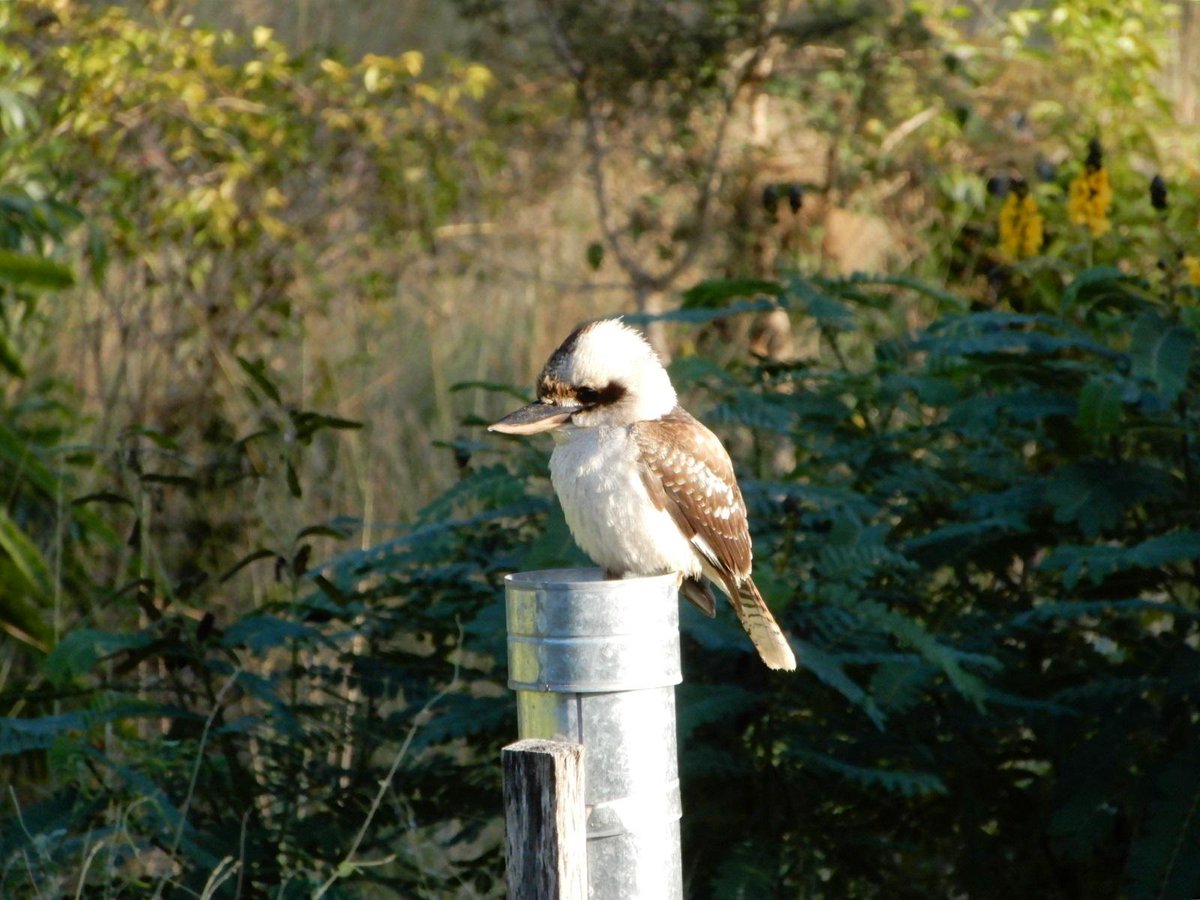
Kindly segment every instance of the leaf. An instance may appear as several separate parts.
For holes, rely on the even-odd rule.
[[[1063,805],[1054,811],[1048,823],[1047,833],[1059,850],[1070,858],[1082,861],[1089,859],[1115,826],[1116,809],[1107,797],[1088,791],[1076,791],[1069,795]]]
[[[906,797],[919,797],[948,793],[945,783],[935,774],[926,772],[872,768],[850,764],[813,750],[800,749],[791,751],[799,759],[848,778],[870,788],[881,788],[889,792]]]
[[[870,682],[870,693],[880,708],[890,713],[903,713],[915,707],[922,697],[929,682],[932,669],[928,666],[915,662],[893,662],[881,664],[876,670]]]
[[[1085,270],[1074,278],[1064,289],[1062,297],[1062,307],[1066,309],[1074,305],[1082,298],[1092,298],[1105,296],[1114,293],[1121,294],[1126,282],[1132,281],[1131,276],[1114,267],[1099,266]]]
[[[146,483],[154,483],[175,486],[190,488],[194,488],[198,485],[196,479],[188,476],[184,476],[162,473],[144,472],[139,475],[140,480]]]
[[[1064,545],[1057,547],[1042,561],[1041,567],[1049,570],[1064,569],[1064,584],[1072,589],[1086,572],[1093,584],[1098,584],[1114,573],[1135,568],[1155,570],[1171,565],[1200,559],[1200,531],[1180,531],[1154,537],[1133,546],[1124,546],[1103,544],[1094,546]]]
[[[597,271],[603,263],[605,254],[605,249],[603,244],[597,241],[594,241],[589,243],[586,249],[586,260],[589,266],[593,271]]]
[[[1113,480],[1123,477],[1118,467],[1105,463],[1093,462],[1066,467],[1047,481],[1044,496],[1054,508],[1054,518],[1057,523],[1076,523],[1085,536],[1093,537],[1104,531],[1114,528],[1120,523],[1125,506],[1118,484]]]
[[[800,301],[798,307],[803,309],[823,327],[839,331],[854,331],[857,327],[856,319],[848,307],[837,299],[821,290],[813,283],[806,279],[796,276],[788,280],[788,294]]]
[[[301,529],[297,534],[295,540],[298,541],[311,536],[324,537],[339,540],[344,540],[354,531],[349,528],[338,528],[331,525],[313,525]]]
[[[244,645],[252,652],[258,654],[276,647],[289,645],[294,641],[307,641],[320,639],[320,632],[310,626],[267,614],[259,614],[244,618],[231,625],[226,631],[221,642],[226,647]]]
[[[1156,773],[1152,797],[1137,825],[1136,838],[1131,847],[1125,871],[1125,894],[1133,900],[1200,896],[1200,758],[1200,752],[1190,748],[1181,751]]]
[[[723,403],[713,407],[704,418],[709,424],[740,425],[784,435],[792,433],[798,422],[794,406],[786,398],[775,394],[760,394],[744,391],[738,394],[735,402]]]
[[[749,900],[774,896],[778,893],[779,873],[779,857],[776,842],[769,842],[757,837],[752,841],[741,841],[736,843],[724,858],[713,877],[710,887],[713,896],[730,900]]]
[[[1077,330],[1058,319],[1048,316],[993,312],[945,316],[932,324],[912,345],[913,350],[923,350],[938,356],[961,356],[994,355],[1037,357],[1054,356],[1065,351],[1077,351],[1112,360],[1120,359],[1121,355],[1086,333]]]
[[[266,373],[266,363],[262,360],[252,361],[238,355],[237,362],[242,369],[268,398],[278,404],[282,405],[281,395],[277,387]]]
[[[522,570],[530,571],[577,566],[588,567],[593,564],[578,547],[571,535],[560,504],[554,503],[545,519],[541,530],[535,540],[526,547],[520,556],[520,565]]]
[[[838,605],[911,647],[939,670],[943,672],[958,692],[982,709],[986,699],[987,690],[981,679],[963,667],[968,662],[994,669],[1003,667],[992,657],[963,653],[940,641],[919,622],[877,601],[859,597],[848,588],[837,584],[824,584],[821,592],[822,598]]]
[[[110,632],[84,628],[69,632],[50,653],[45,662],[46,673],[52,682],[59,685],[67,684],[77,677],[91,672],[100,661],[120,651],[143,648],[153,641],[153,635],[147,632],[134,632],[130,633]]]
[[[526,484],[502,464],[494,464],[473,470],[418,513],[418,520],[423,523],[432,522],[447,518],[457,510],[468,509],[475,507],[493,508],[507,505],[517,501],[525,494]]]
[[[1105,437],[1115,433],[1120,429],[1122,416],[1123,401],[1126,385],[1121,381],[1107,376],[1094,376],[1083,385],[1080,393],[1076,418],[1077,426],[1085,433],[1094,437]]]
[[[301,498],[303,493],[295,467],[290,460],[285,463],[285,475],[287,487],[290,494],[296,498]]]
[[[481,390],[487,392],[504,394],[510,396],[524,404],[529,402],[528,392],[511,384],[495,382],[474,380],[455,382],[449,389],[451,393],[455,393],[467,390]]]
[[[158,428],[143,426],[139,426],[128,429],[128,434],[135,434],[141,437],[145,437],[157,447],[171,451],[177,451],[179,447],[175,440],[170,436]]]
[[[829,291],[840,295],[846,286],[886,286],[903,288],[937,301],[941,309],[964,313],[970,308],[970,302],[957,294],[916,278],[900,275],[885,275],[870,273],[857,272],[845,277],[834,279],[814,279],[814,282]]]
[[[23,753],[33,750],[49,750],[59,740],[73,733],[85,732],[94,726],[126,719],[145,718],[200,718],[199,716],[175,706],[137,701],[124,701],[99,708],[23,718],[0,718],[0,756]]]
[[[219,582],[227,582],[234,575],[243,568],[257,561],[267,558],[275,558],[278,554],[271,550],[264,548],[260,548],[244,556],[236,562],[228,569],[219,576]]]
[[[784,290],[777,282],[751,278],[707,279],[683,292],[682,310],[713,309],[726,305],[729,300],[738,297],[754,297],[764,294],[771,296],[779,296]]]
[[[289,410],[288,414],[294,428],[297,440],[304,444],[308,444],[316,433],[325,428],[331,428],[337,430],[355,430],[364,427],[361,422],[321,413],[304,410]]]
[[[798,665],[810,672],[827,685],[835,689],[854,704],[860,707],[875,726],[881,730],[885,727],[886,717],[873,698],[866,693],[847,675],[836,657],[824,652],[811,643],[799,640],[794,640]]]
[[[643,327],[653,322],[677,322],[697,325],[704,324],[738,314],[766,312],[781,308],[781,304],[775,300],[760,299],[731,303],[726,306],[714,308],[697,308],[672,310],[659,313],[631,313],[623,315],[623,319],[627,324]]]
[[[693,684],[686,681],[676,688],[678,713],[677,727],[679,744],[682,748],[691,741],[695,731],[702,726],[718,722],[733,720],[762,705],[764,699],[755,692],[736,685]]]
[[[1150,380],[1155,384],[1167,404],[1172,403],[1186,385],[1196,338],[1189,329],[1175,325],[1152,312],[1141,316],[1134,325],[1130,350],[1133,376]]]
[[[48,592],[52,581],[49,566],[41,553],[25,533],[12,519],[6,510],[0,508],[0,548],[24,581],[28,592],[38,595]]]
[[[314,582],[321,590],[321,594],[308,600],[309,605],[317,606],[316,599],[324,597],[328,597],[339,607],[345,607],[349,602],[349,597],[326,578],[319,574],[314,574],[312,578]]]
[[[868,515],[875,507],[870,499],[850,489],[836,486],[790,482],[771,482],[748,478],[740,481],[742,491],[748,502],[752,499],[757,501],[761,498],[776,504],[789,500],[801,502],[819,510],[844,512],[856,515]]]
[[[433,521],[415,528],[397,537],[368,548],[349,551],[336,556],[323,567],[338,580],[340,589],[354,593],[349,585],[357,582],[363,573],[398,565],[406,556],[417,557],[423,548],[437,546],[439,542],[449,537],[470,535],[476,529],[488,524],[514,522],[533,515],[544,515],[551,504],[547,497],[528,497],[508,505],[486,510],[468,517]]]
[[[71,712],[69,713],[26,718],[0,718],[0,756],[21,754],[34,750],[47,750],[64,734],[85,729],[89,723],[89,716],[84,712]]]
[[[129,497],[109,491],[100,491],[81,496],[72,500],[72,505],[79,506],[94,502],[125,505],[131,507],[135,505]]]
[[[17,590],[0,590],[0,632],[7,632],[10,636],[42,651],[49,650],[52,639],[52,630],[46,622],[42,610],[27,600]]]
[[[1003,539],[1028,530],[1024,518],[1009,514],[992,516],[969,522],[950,522],[925,534],[909,539],[902,544],[904,554],[918,556],[924,563],[939,564],[960,557],[965,549],[974,550],[990,542]]]
[[[36,438],[16,430],[8,423],[0,421],[0,460],[8,464],[14,474],[19,473],[20,482],[28,483],[45,496],[57,498],[61,480],[40,458],[46,449],[39,445]]]
[[[1161,614],[1194,619],[1200,614],[1181,606],[1163,601],[1136,599],[1111,599],[1088,601],[1044,602],[1014,617],[1012,623],[1015,627],[1035,626],[1045,620],[1096,617],[1106,614]],[[1048,559],[1041,565],[1051,567]],[[1067,548],[1058,548],[1057,553]]]
[[[0,281],[26,288],[45,289],[64,289],[74,285],[75,277],[71,269],[60,263],[44,258],[0,248]]]
[[[134,795],[143,801],[143,808],[153,813],[158,822],[160,841],[173,843],[177,834],[179,845],[195,865],[210,870],[218,865],[219,859],[197,845],[195,831],[188,823],[183,813],[171,800],[168,794],[154,781],[132,766],[116,762],[97,749],[86,745],[81,748],[86,755],[107,768],[122,779]]]
[[[93,283],[97,287],[101,286],[103,277],[109,263],[110,257],[109,243],[106,238],[105,231],[95,223],[88,223],[87,232],[87,257],[89,261],[89,274]]]
[[[13,346],[7,335],[0,330],[0,367],[16,378],[23,378],[27,374],[19,353]]]

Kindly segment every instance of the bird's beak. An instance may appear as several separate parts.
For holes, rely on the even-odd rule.
[[[488,430],[502,433],[522,435],[533,434],[553,429],[567,422],[571,415],[581,410],[582,406],[562,406],[539,402],[532,403],[513,412],[491,425]]]

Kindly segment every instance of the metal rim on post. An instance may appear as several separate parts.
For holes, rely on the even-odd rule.
[[[679,655],[677,602],[647,604],[645,596],[663,594],[675,598],[678,576],[670,574],[634,579],[604,581],[598,569],[561,569],[506,575],[507,598],[506,611],[509,648],[509,687],[514,690],[591,693],[651,688],[677,684],[682,680]]]

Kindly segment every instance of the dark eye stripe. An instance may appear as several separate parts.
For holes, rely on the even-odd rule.
[[[627,392],[625,386],[614,381],[601,388],[587,387],[580,387],[575,391],[579,401],[586,406],[597,406],[614,404],[623,398]]]

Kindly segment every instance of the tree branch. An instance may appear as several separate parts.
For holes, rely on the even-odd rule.
[[[574,83],[583,116],[589,172],[600,225],[605,241],[617,262],[640,293],[666,290],[694,260],[704,243],[714,197],[718,195],[722,179],[722,161],[738,94],[765,57],[781,14],[787,8],[789,0],[764,5],[757,25],[754,46],[743,52],[733,63],[722,94],[713,142],[704,163],[697,201],[695,205],[698,226],[686,242],[682,254],[664,270],[655,273],[641,262],[615,223],[608,176],[609,152],[604,119],[600,109],[600,100],[593,90],[587,65],[579,57],[554,10],[553,0],[541,0],[538,8],[557,55]]]

